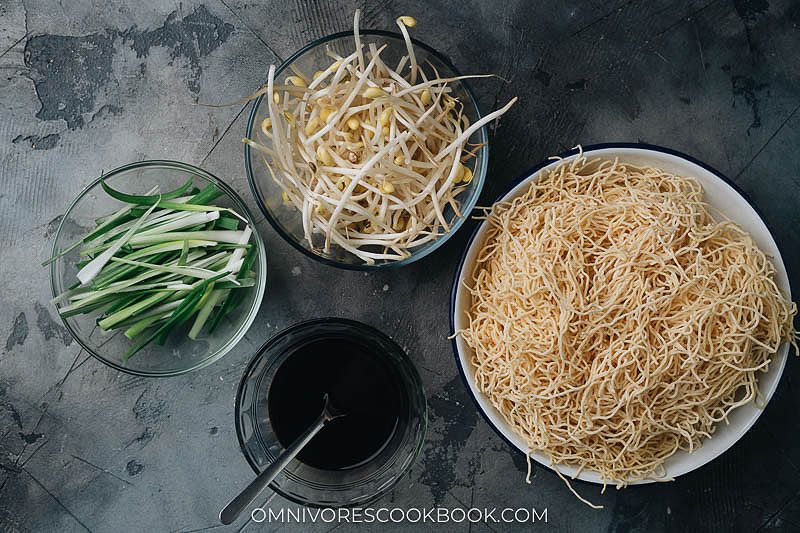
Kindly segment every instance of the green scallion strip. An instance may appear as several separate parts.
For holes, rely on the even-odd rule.
[[[153,195],[137,195],[125,193],[116,190],[107,184],[105,180],[100,181],[101,186],[106,193],[111,197],[126,203],[138,205],[151,205],[160,203],[163,200],[168,200],[180,197],[188,191],[192,186],[191,177],[186,183],[174,190],[168,193]]]
[[[240,304],[243,297],[243,291],[229,291],[222,304],[211,319],[209,326],[209,333],[213,333],[216,329],[221,321],[226,316]],[[237,280],[246,278],[250,269],[256,258],[255,248],[251,248],[246,254],[237,276]]]
[[[142,339],[123,356],[123,361],[127,361],[130,357],[134,355],[148,344],[154,340],[160,340],[162,344],[172,328],[186,321],[195,311],[195,307],[202,298],[210,284],[217,280],[213,278],[204,281],[187,294],[180,306],[174,310],[167,321],[151,334]],[[223,272],[217,279],[219,279],[228,274]]]
[[[171,294],[167,291],[158,292],[134,304],[124,308],[99,321],[98,324],[103,330],[108,330],[118,323],[166,299]]]

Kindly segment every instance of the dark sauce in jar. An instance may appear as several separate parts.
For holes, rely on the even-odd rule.
[[[386,356],[372,349],[357,338],[332,337],[315,339],[295,349],[277,369],[270,385],[268,396],[268,409],[271,425],[279,442],[286,448],[315,421],[323,409],[323,397],[328,392],[333,407],[347,415],[330,422],[310,441],[296,458],[311,467],[327,470],[351,469],[367,463],[385,450],[402,423],[407,410],[407,404],[400,374]]]

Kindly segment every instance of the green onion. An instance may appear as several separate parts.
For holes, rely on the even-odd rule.
[[[126,203],[137,205],[151,205],[156,204],[164,200],[174,199],[179,197],[188,191],[193,186],[191,178],[180,187],[170,192],[157,195],[136,195],[123,193],[112,188],[102,179],[100,181],[101,186],[106,193],[111,197]]]
[[[191,325],[186,334],[192,341],[211,333],[241,300],[244,292],[256,284],[255,274],[250,270],[258,251],[251,241],[252,229],[241,215],[230,209],[212,204],[222,193],[213,183],[199,190],[190,180],[174,190],[160,194],[155,187],[142,196],[116,190],[101,179],[102,189],[111,197],[126,204],[112,213],[96,219],[96,226],[81,239],[55,254],[43,264],[49,264],[79,247],[78,282],[52,300],[62,317],[92,313],[99,328],[106,331],[121,331],[134,343],[122,359],[127,360],[153,341],[162,345],[171,333],[191,319]]]
[[[103,251],[103,253],[96,257],[86,265],[78,272],[77,277],[84,286],[91,281],[101,270],[106,264],[130,239],[136,232],[155,208],[154,204],[142,217],[137,223],[128,230],[122,238],[118,240],[112,245]]]
[[[215,314],[211,319],[209,326],[209,332],[212,334],[224,318],[241,303],[243,295],[241,291],[234,291],[231,295],[230,290],[224,299],[222,304]],[[244,280],[247,276],[251,267],[255,260],[255,248],[251,248],[245,257],[240,268],[237,278]]]

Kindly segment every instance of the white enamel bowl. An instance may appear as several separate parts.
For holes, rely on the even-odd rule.
[[[617,158],[631,164],[653,166],[679,175],[696,178],[704,188],[706,201],[750,233],[760,248],[771,257],[776,269],[776,281],[783,294],[790,295],[788,276],[777,245],[764,221],[749,200],[730,180],[712,168],[688,156],[668,149],[642,144],[604,144],[586,147],[583,152],[590,157]],[[728,424],[719,424],[712,438],[704,441],[701,447],[692,453],[678,452],[665,462],[668,476],[675,477],[693,471],[719,456],[736,443],[754,424],[764,410],[751,403],[732,411]],[[457,363],[468,389],[488,423],[507,441],[523,453],[527,451],[524,441],[506,422],[487,397],[478,390],[474,377],[474,370],[470,362],[472,351],[461,338],[456,337],[453,342]],[[488,225],[484,222],[476,229],[469,242],[456,273],[451,298],[451,328],[455,331],[466,327],[471,297],[465,286],[466,281],[471,279],[476,257],[486,238]],[[759,376],[759,387],[766,404],[776,390],[786,362],[789,347],[787,342],[781,347],[770,365],[768,372]],[[540,172],[556,165],[556,161],[548,161],[530,170],[529,174],[513,186],[500,200],[508,201],[520,195],[532,180],[538,179]],[[559,470],[564,474],[588,482],[603,483],[598,472],[585,470],[578,474],[575,467],[559,466]],[[531,457],[538,463],[548,467],[548,461],[543,453],[535,452]],[[563,157],[568,160],[578,156],[573,150]],[[656,480],[642,480],[637,483],[649,483]]]

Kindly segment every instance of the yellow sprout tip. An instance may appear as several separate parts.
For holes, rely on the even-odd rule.
[[[363,96],[366,98],[375,99],[386,95],[385,91],[378,87],[369,87],[364,91]]]
[[[334,162],[332,157],[328,150],[324,146],[320,145],[316,151],[317,159],[327,166],[331,166]]]
[[[306,135],[311,136],[316,130],[319,125],[319,118],[313,117],[306,125],[304,129]]]
[[[388,107],[382,111],[380,115],[379,120],[382,126],[388,126],[390,122],[393,111],[392,107]]]
[[[401,23],[407,27],[412,28],[416,26],[417,22],[417,21],[414,17],[408,16],[401,16],[399,17],[398,17],[397,21]]]
[[[432,101],[431,93],[428,89],[424,89],[421,94],[421,101],[423,105],[429,105]]]
[[[320,115],[321,120],[325,122],[329,122],[327,121],[334,115],[336,110],[330,107],[326,107],[321,110]]]
[[[285,81],[287,85],[290,84],[300,87],[307,87],[306,83],[301,77],[297,76],[288,76]]]

